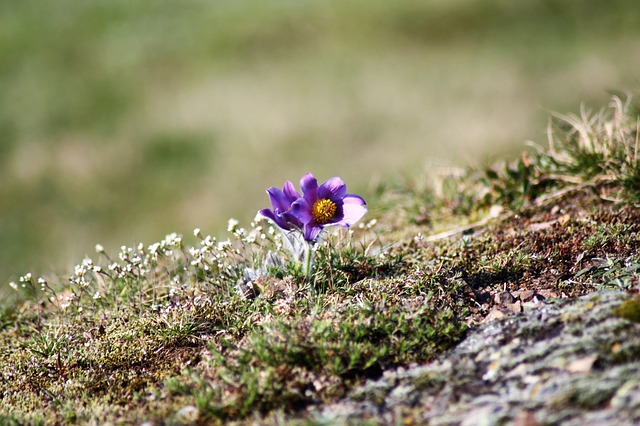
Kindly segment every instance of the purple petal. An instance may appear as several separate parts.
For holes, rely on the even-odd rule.
[[[338,223],[342,221],[344,216],[344,210],[342,200],[337,200],[336,205],[336,211],[332,218],[330,222],[325,224],[326,226]]]
[[[275,221],[275,216],[272,210],[268,209],[261,209],[263,210],[259,210],[259,214],[273,221]]]
[[[342,180],[338,177],[332,177],[321,185],[318,190],[318,197],[321,199],[342,199],[346,194],[346,186]]]
[[[305,225],[313,221],[312,208],[308,201],[304,198],[300,198],[291,205],[291,210],[294,216],[298,218]]]
[[[318,198],[318,188],[317,179],[310,173],[306,173],[301,179],[300,183],[303,194],[303,196],[311,206]]]
[[[320,226],[313,226],[305,225],[304,230],[304,237],[306,241],[315,241],[317,237],[322,230],[323,228]]]
[[[267,190],[268,195],[269,195],[272,206],[276,212],[282,212],[287,211],[290,207],[291,203],[288,199],[284,192],[278,188],[272,187]]]
[[[366,205],[366,203],[364,199],[360,196],[356,194],[348,194],[343,198],[343,202],[346,204],[353,204]]]
[[[291,211],[287,212],[286,212],[281,215],[282,218],[287,224],[289,230],[291,227],[298,228],[302,228],[303,224]]]
[[[350,195],[344,198],[343,211],[343,218],[335,225],[345,226],[349,227],[358,221],[366,214],[367,210],[364,200],[359,196],[350,194]]]
[[[269,209],[263,209],[259,211],[260,214],[273,222],[274,224],[282,229],[286,230],[290,230],[291,228],[289,223],[285,220],[280,217],[272,211]]]
[[[300,195],[295,188],[291,181],[286,181],[283,188],[283,193],[289,198],[290,202],[292,202],[301,197],[300,196]]]

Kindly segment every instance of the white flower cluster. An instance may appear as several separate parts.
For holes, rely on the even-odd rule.
[[[173,250],[182,248],[182,237],[175,233],[171,233],[166,236],[161,242],[152,244],[148,248],[149,252],[156,261],[159,256],[170,256],[173,254]]]
[[[33,287],[32,274],[30,273],[26,273],[26,274],[20,277],[19,276],[19,281],[20,285],[13,281],[9,282],[10,287],[15,290],[18,290],[19,287],[26,288],[27,286],[32,287]]]
[[[199,241],[195,247],[184,247],[182,237],[175,233],[169,234],[161,241],[147,246],[140,244],[134,247],[122,246],[116,257],[111,259],[101,244],[95,244],[95,250],[104,264],[87,257],[74,267],[72,275],[68,277],[67,285],[56,293],[44,278],[34,279],[30,273],[20,277],[18,283],[11,282],[10,286],[18,291],[20,286],[35,290],[36,281],[40,290],[55,305],[64,309],[68,308],[74,300],[84,297],[97,303],[103,303],[102,299],[124,294],[129,296],[161,293],[162,299],[154,296],[153,303],[156,310],[161,309],[161,299],[168,304],[185,294],[191,294],[191,290],[185,293],[191,284],[220,285],[226,281],[235,284],[237,277],[246,267],[261,267],[267,253],[283,248],[282,235],[271,226],[265,230],[262,216],[252,221],[250,230],[240,227],[238,220],[230,219],[228,223],[229,238],[220,241],[208,235],[204,236],[198,227],[192,233]]]
[[[81,287],[85,287],[89,286],[90,282],[93,278],[93,273],[99,273],[103,270],[99,265],[94,265],[93,260],[89,258],[85,258],[80,265],[76,265],[74,269],[74,274],[69,279],[70,283],[75,284]]]
[[[362,222],[357,226],[361,229],[371,230],[377,223],[377,221],[375,218],[366,223]]]
[[[173,256],[175,252],[182,250],[182,237],[175,233],[166,236],[162,241],[152,244],[145,248],[144,244],[140,243],[136,248],[121,246],[118,256],[120,263],[116,262],[112,262],[108,266],[109,271],[114,274],[114,277],[123,278],[142,277],[149,274],[157,264],[160,258]],[[95,250],[99,253],[104,254],[104,250],[101,245],[97,245]]]
[[[224,261],[228,256],[226,248],[231,246],[230,240],[219,242],[213,237],[208,235],[203,238],[198,229],[194,230],[194,235],[201,238],[200,245],[199,247],[192,247],[187,250],[192,258],[190,264],[193,266],[200,267],[206,271],[210,271],[214,266],[220,269],[224,268]]]

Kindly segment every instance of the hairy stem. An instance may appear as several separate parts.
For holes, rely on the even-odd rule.
[[[310,281],[313,265],[313,243],[308,242],[305,249],[305,254],[303,266],[303,272],[305,275],[307,281]]]

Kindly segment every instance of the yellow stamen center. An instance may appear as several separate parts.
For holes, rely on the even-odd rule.
[[[333,218],[335,214],[337,209],[337,205],[332,201],[328,199],[320,199],[313,204],[312,209],[312,216],[314,217],[315,221],[321,224],[324,224],[328,222]]]

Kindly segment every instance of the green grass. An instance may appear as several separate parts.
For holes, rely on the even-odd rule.
[[[567,186],[596,187],[602,190],[601,196],[615,201],[638,202],[638,191],[640,183],[639,149],[640,143],[638,139],[640,110],[637,101],[628,96],[622,97],[614,96],[609,106],[597,112],[591,112],[583,107],[579,114],[556,115],[550,122],[548,130],[548,148],[535,146],[535,150],[531,155],[527,154],[510,164],[506,162],[504,169],[488,168],[485,173],[484,183],[490,187],[497,196],[494,200],[516,207],[536,199],[553,189],[559,190]],[[607,190],[607,186],[611,186],[613,190]],[[591,244],[598,243],[592,239]]]
[[[522,159],[531,170],[522,181],[535,192],[508,191],[514,177],[509,169],[482,180],[485,170],[474,168],[433,181],[417,175],[403,184],[383,186],[368,199],[372,212],[356,227],[331,231],[317,249],[314,273],[306,278],[283,244],[282,235],[262,220],[245,227],[230,221],[227,238],[217,239],[195,230],[192,238],[171,234],[151,245],[124,246],[114,253],[97,245],[95,256],[87,257],[67,275],[40,277],[27,273],[13,283],[14,295],[21,303],[0,309],[0,387],[0,421],[9,424],[58,424],[162,422],[216,424],[230,421],[276,423],[314,422],[307,408],[335,402],[369,379],[380,379],[388,369],[427,362],[453,348],[493,307],[496,292],[530,290],[558,297],[575,296],[606,287],[627,290],[639,284],[640,214],[629,181],[619,178],[636,165],[630,150],[638,139],[638,116],[628,104],[614,96],[611,106],[593,115],[584,115],[592,135],[588,149],[574,138],[579,125],[555,127],[552,146]],[[628,304],[616,314],[635,319],[636,305]],[[611,160],[589,163],[593,151]],[[614,129],[615,139],[598,136]],[[425,387],[439,385],[435,377]],[[550,183],[536,185],[544,176]],[[441,229],[455,229],[442,236]]]
[[[26,421],[64,421],[113,420],[119,416],[117,406],[124,403],[131,418],[172,419],[181,407],[188,402],[196,406],[202,419],[217,421],[242,418],[275,409],[293,411],[319,400],[332,401],[366,378],[379,376],[386,367],[428,360],[458,341],[466,329],[461,321],[466,308],[454,298],[459,286],[424,272],[405,277],[397,274],[403,266],[402,256],[394,252],[372,258],[352,243],[365,236],[334,235],[319,249],[317,273],[307,282],[278,249],[280,236],[265,232],[264,223],[254,225],[250,231],[239,228],[230,234],[234,240],[219,242],[204,236],[198,246],[187,248],[175,235],[149,247],[123,248],[115,257],[101,251],[101,262],[84,259],[69,280],[49,285],[26,275],[15,286],[30,299],[20,310],[3,311],[3,381],[2,413],[11,413]],[[247,269],[259,270],[266,253],[275,250],[282,259],[281,266],[256,279],[257,294],[243,298],[235,288]],[[149,393],[158,395],[159,406],[146,404]]]
[[[113,251],[123,244],[155,241],[171,230],[185,234],[197,226],[218,235],[230,215],[248,222],[264,200],[264,187],[313,170],[320,177],[343,176],[354,192],[363,192],[405,169],[409,176],[432,164],[465,163],[519,150],[519,140],[543,140],[539,124],[548,109],[564,111],[583,101],[597,106],[606,100],[608,88],[633,88],[637,81],[640,16],[635,1],[557,0],[546,2],[471,1],[312,1],[301,3],[286,1],[155,2],[95,1],[79,6],[65,0],[41,1],[5,1],[0,7],[0,191],[0,282],[6,282],[29,270],[36,274],[67,270],[99,241]]]

